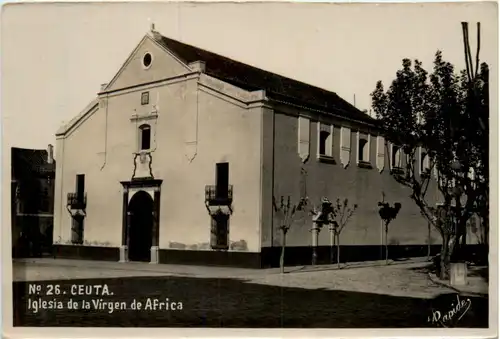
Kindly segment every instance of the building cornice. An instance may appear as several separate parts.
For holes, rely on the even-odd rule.
[[[163,78],[158,80],[147,82],[125,87],[112,90],[105,90],[97,93],[99,97],[103,97],[107,96],[109,97],[120,94],[132,92],[139,91],[146,89],[167,85],[178,82],[183,81],[194,79],[200,76],[200,72],[190,72],[179,75],[171,77]]]
[[[280,104],[286,106],[293,107],[297,109],[330,117],[333,117],[339,120],[347,121],[355,124],[369,127],[373,128],[377,130],[380,128],[374,124],[367,122],[346,117],[342,115],[335,113],[330,112],[307,106],[293,103],[272,98],[268,98],[271,103]]]

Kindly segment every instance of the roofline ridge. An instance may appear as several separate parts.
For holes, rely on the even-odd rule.
[[[189,43],[182,41],[182,39],[176,39],[166,36],[156,30],[152,30],[148,32],[149,34],[161,37],[161,39],[165,39],[188,46],[188,47],[197,49],[207,53],[212,54],[219,57],[227,59],[233,62],[238,63],[247,67],[250,67],[260,71],[268,73],[268,74],[278,76],[297,83],[316,89],[323,91],[329,94],[335,95],[335,96],[349,105],[353,107],[353,109],[363,112],[363,111],[353,105],[339,95],[334,91],[296,79],[286,75],[281,74],[255,66],[245,62],[233,59],[233,58],[214,52],[204,48],[199,47]],[[254,86],[256,85],[250,84],[246,84],[250,86]],[[208,64],[207,60],[199,60],[204,61]]]

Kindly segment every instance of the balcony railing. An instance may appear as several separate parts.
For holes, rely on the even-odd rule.
[[[207,185],[205,188],[205,200],[208,204],[212,206],[217,205],[227,205],[225,206],[231,205],[233,198],[233,185],[228,185],[227,189],[222,189],[215,185]]]
[[[67,198],[67,205],[72,209],[86,209],[87,195],[86,193],[82,194],[74,193],[68,193]]]

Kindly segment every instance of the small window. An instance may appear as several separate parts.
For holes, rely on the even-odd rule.
[[[323,160],[330,160],[333,155],[332,149],[333,137],[333,126],[329,124],[318,122],[318,137],[317,148],[318,146],[317,153],[319,158],[323,157]]]
[[[228,239],[229,231],[229,215],[227,215],[222,213],[218,213],[212,216],[211,225],[211,246],[213,249],[226,250],[229,248],[229,243]]]
[[[77,198],[79,202],[83,201],[84,194],[85,190],[85,175],[83,174],[78,174],[76,178],[76,188]]]
[[[420,166],[420,170],[422,174],[429,174],[430,170],[430,167],[429,156],[426,152],[422,152],[421,157]]]
[[[326,131],[323,131],[319,132],[319,155],[321,155],[331,157],[332,155],[332,149],[333,148],[329,147],[330,141],[330,133]]]
[[[143,92],[141,96],[141,105],[145,105],[149,104],[149,92]]]
[[[152,60],[152,55],[150,53],[146,53],[143,58],[143,65],[145,68],[149,68],[150,64],[151,66]]]
[[[216,197],[219,198],[227,198],[228,194],[229,184],[229,163],[217,163],[216,166]]]
[[[369,162],[369,155],[368,142],[366,139],[362,138],[360,138],[358,144],[358,160],[361,162]]]
[[[392,168],[398,168],[398,169],[402,168],[402,163],[401,148],[398,146],[393,145],[392,148],[392,157],[391,155]]]
[[[140,131],[140,150],[149,150],[151,146],[151,127],[148,125],[142,125],[139,127]]]

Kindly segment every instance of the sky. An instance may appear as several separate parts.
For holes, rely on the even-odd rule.
[[[370,109],[370,95],[379,79],[388,85],[401,65],[402,58],[419,59],[424,63],[424,68],[431,70],[435,51],[442,50],[444,58],[460,69],[465,67],[461,26],[460,21],[470,21],[471,48],[475,52],[476,40],[476,22],[481,21],[481,60],[489,63],[496,81],[497,68],[498,30],[496,3],[386,4],[318,4],[278,3],[264,4],[144,3],[82,3],[8,4],[3,7],[1,27],[2,58],[1,63],[1,109],[4,147],[46,148],[48,143],[55,144],[55,132],[63,123],[72,119],[96,96],[101,84],[109,82],[153,22],[158,31],[164,35],[211,51],[251,65],[333,91],[361,109]]]

